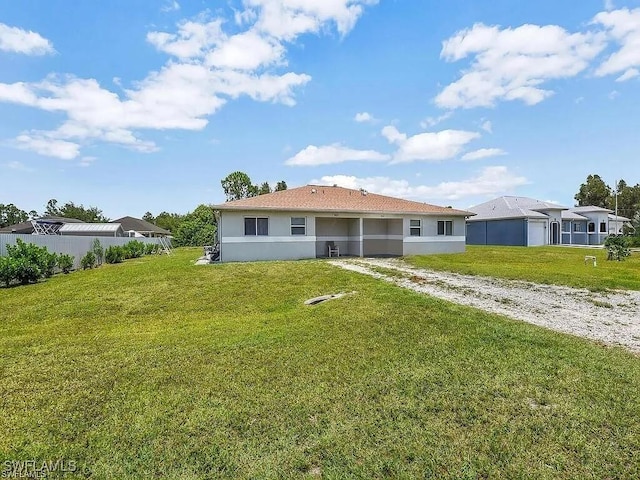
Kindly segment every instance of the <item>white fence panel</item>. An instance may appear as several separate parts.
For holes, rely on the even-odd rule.
[[[138,238],[124,237],[75,236],[59,235],[40,235],[18,234],[0,234],[0,256],[5,256],[7,252],[6,246],[15,244],[18,238],[25,242],[47,247],[48,251],[60,254],[71,254],[74,258],[74,267],[79,268],[82,257],[90,250],[95,239],[99,240],[104,249],[110,246],[117,245],[122,246],[133,240],[137,240],[147,244],[160,244],[160,239],[156,238],[136,237]]]

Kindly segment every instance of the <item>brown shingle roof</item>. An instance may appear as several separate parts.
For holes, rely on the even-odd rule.
[[[218,205],[214,205],[214,209],[221,210],[270,210],[293,211],[329,212],[378,213],[404,213],[434,215],[463,216],[475,215],[470,212],[397,198],[334,186],[322,186],[308,185],[300,187],[244,199],[233,201]]]

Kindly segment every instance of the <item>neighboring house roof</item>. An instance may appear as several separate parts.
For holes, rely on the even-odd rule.
[[[578,213],[585,213],[600,212],[613,213],[613,210],[608,209],[596,206],[578,206],[580,207],[575,207],[571,208],[571,211]]]
[[[68,223],[70,224],[65,224],[58,230],[60,234],[87,233],[112,233],[114,234],[122,230],[122,226],[118,223]]]
[[[619,215],[617,216],[613,214],[609,214],[608,217],[609,220],[612,221],[627,222],[631,222],[631,219]]]
[[[223,211],[228,210],[236,211],[241,210],[295,211],[326,212],[380,213],[461,216],[472,216],[472,212],[418,202],[335,186],[309,185],[295,188],[228,202],[224,204],[214,205],[214,209]]]
[[[526,197],[506,196],[502,196],[481,204],[468,208],[477,215],[469,221],[478,221],[504,219],[526,218],[537,219],[535,218],[545,219],[549,217],[541,212],[551,210],[568,210],[568,208],[563,206]]]
[[[0,228],[0,233],[9,233],[32,234],[34,230],[31,220],[21,223]],[[49,222],[54,223],[62,224],[69,223],[85,223],[82,221],[77,219],[54,216],[44,216],[37,219],[36,220]]]
[[[153,233],[165,235],[169,235],[171,233],[169,231],[155,225],[145,220],[129,216],[126,216],[119,219],[113,221],[110,223],[118,223],[122,225],[123,230],[128,231],[132,230],[141,233]]]

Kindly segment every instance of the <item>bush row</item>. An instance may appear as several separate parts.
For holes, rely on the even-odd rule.
[[[160,249],[160,246],[156,244],[146,244],[140,241],[133,240],[122,246],[110,246],[105,249],[102,248],[98,239],[96,239],[91,250],[81,259],[81,267],[84,269],[93,268],[100,265],[104,262],[111,264],[120,263],[127,259],[138,258],[144,255],[156,254]]]
[[[0,258],[0,285],[8,287],[14,284],[25,284],[34,283],[43,278],[48,278],[57,272],[68,273],[74,268],[74,257],[68,254],[57,254],[48,251],[46,247],[42,247],[16,239],[16,245],[7,245],[7,256]],[[81,269],[88,269],[100,266],[103,262],[112,263],[119,263],[126,259],[135,258],[159,252],[161,247],[156,244],[146,244],[135,239],[122,246],[111,246],[104,250],[99,239],[95,239],[90,250],[82,258],[80,263]]]
[[[14,283],[18,283],[24,285],[37,282],[40,278],[48,278],[58,271],[65,273],[69,273],[73,267],[74,257],[67,254],[57,254],[49,252],[46,247],[39,247],[33,244],[28,244],[18,238],[16,244],[7,246],[7,257],[0,257],[0,283],[7,287]]]

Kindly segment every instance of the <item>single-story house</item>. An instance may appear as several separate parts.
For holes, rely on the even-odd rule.
[[[337,249],[340,255],[357,256],[396,256],[420,254],[464,252],[465,248],[465,219],[473,214],[467,211],[438,206],[334,186],[309,185],[215,205],[218,227],[218,238],[221,261],[279,260],[327,257],[331,246]]]
[[[34,224],[39,222],[44,227],[52,227],[55,231],[59,227],[67,223],[85,223],[82,221],[77,219],[54,216],[44,216],[32,221],[30,220],[16,224],[0,228],[0,233],[29,234],[33,234],[35,230]]]
[[[146,237],[148,238],[163,237],[171,236],[171,232],[155,225],[145,220],[129,216],[126,216],[112,221],[111,223],[117,223],[121,225],[126,235],[133,237]]]
[[[532,246],[569,244],[588,245],[601,245],[609,234],[621,231],[623,224],[629,222],[628,218],[613,215],[611,210],[595,206],[567,207],[526,197],[503,196],[468,209],[476,215],[467,220],[467,243],[473,245],[497,245]]]

